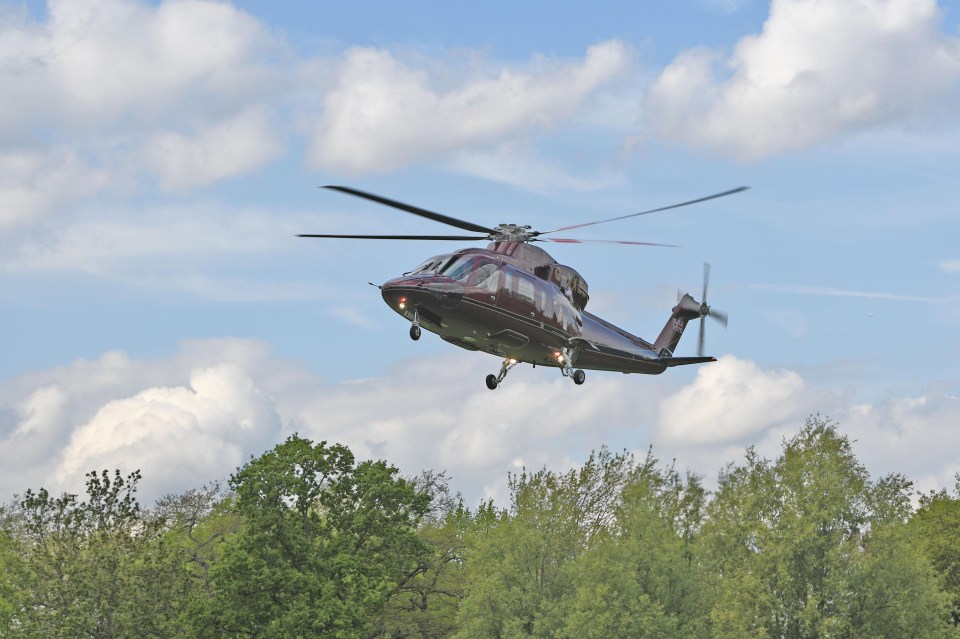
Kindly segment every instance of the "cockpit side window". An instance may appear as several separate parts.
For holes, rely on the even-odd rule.
[[[473,267],[473,260],[469,258],[455,257],[442,268],[438,273],[456,280],[461,280],[468,276]]]
[[[485,261],[477,260],[472,271],[470,273],[465,282],[467,286],[471,286],[492,289],[496,288],[497,279],[496,275],[500,267],[500,263],[492,261]]]
[[[500,269],[500,264],[496,262],[487,262],[478,266],[473,271],[467,281],[467,286],[482,286],[486,280]]]

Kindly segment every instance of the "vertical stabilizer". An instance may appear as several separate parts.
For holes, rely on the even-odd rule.
[[[689,320],[701,316],[701,305],[688,294],[684,294],[673,309],[671,315],[654,344],[656,352],[662,357],[672,357]]]

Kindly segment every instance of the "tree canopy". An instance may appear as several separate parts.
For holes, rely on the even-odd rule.
[[[429,470],[410,478],[384,460],[359,460],[343,445],[313,442],[295,435],[237,469],[225,486],[214,484],[163,497],[147,509],[135,497],[141,474],[106,470],[88,473],[84,496],[29,489],[0,510],[0,637],[277,637],[400,638],[631,637],[824,639],[830,637],[960,638],[960,476],[954,494],[943,490],[917,496],[908,478],[895,474],[872,479],[832,420],[813,415],[770,460],[748,448],[743,462],[722,468],[714,491],[700,477],[661,463],[650,450],[643,459],[601,447],[579,468],[562,472],[526,469],[508,477],[509,504],[486,501],[472,508],[450,490],[447,474]]]

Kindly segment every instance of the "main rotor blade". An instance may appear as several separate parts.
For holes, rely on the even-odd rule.
[[[680,245],[635,241],[613,240],[589,239],[554,238],[535,238],[531,241],[536,241],[562,243],[612,243],[630,245],[669,247],[676,248]]]
[[[746,190],[750,187],[742,186],[734,189],[685,202],[617,217],[568,226],[563,227],[549,231],[541,232],[540,235],[605,223],[629,218],[672,209],[677,208],[726,196],[741,192]]]
[[[314,238],[364,239],[391,240],[487,240],[488,236],[459,236],[453,235],[449,236],[433,235],[354,235],[332,234],[298,234],[297,237]]]
[[[410,205],[373,194],[342,186],[329,185],[322,188],[326,188],[369,200],[445,224],[466,230],[491,234],[497,233],[493,229]]]

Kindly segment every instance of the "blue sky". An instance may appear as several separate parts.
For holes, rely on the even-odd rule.
[[[347,444],[363,456],[386,457],[407,473],[445,469],[469,500],[502,495],[507,472],[525,467],[572,468],[602,444],[657,455],[710,478],[751,444],[768,455],[814,411],[837,419],[871,473],[904,472],[923,489],[952,485],[960,466],[960,248],[960,4],[925,0],[701,0],[671,3],[458,3],[353,3],[331,9],[317,3],[66,1],[0,4],[0,340],[0,495],[38,486],[75,490],[87,469],[142,468],[146,498],[219,479],[292,432]],[[347,184],[488,226],[510,221],[544,229],[636,212],[747,185],[746,193],[682,209],[584,229],[579,237],[676,243],[679,249],[594,245],[548,247],[555,258],[580,270],[591,286],[590,310],[648,339],[658,334],[680,289],[699,291],[703,261],[713,264],[710,302],[731,316],[729,328],[708,325],[707,350],[721,361],[650,377],[595,373],[579,388],[553,371],[518,367],[493,394],[482,383],[499,361],[454,349],[429,333],[417,344],[367,281],[381,282],[459,244],[331,242],[296,239],[295,233],[438,233],[444,226],[316,187]],[[696,334],[681,341],[681,354],[693,354]]]

